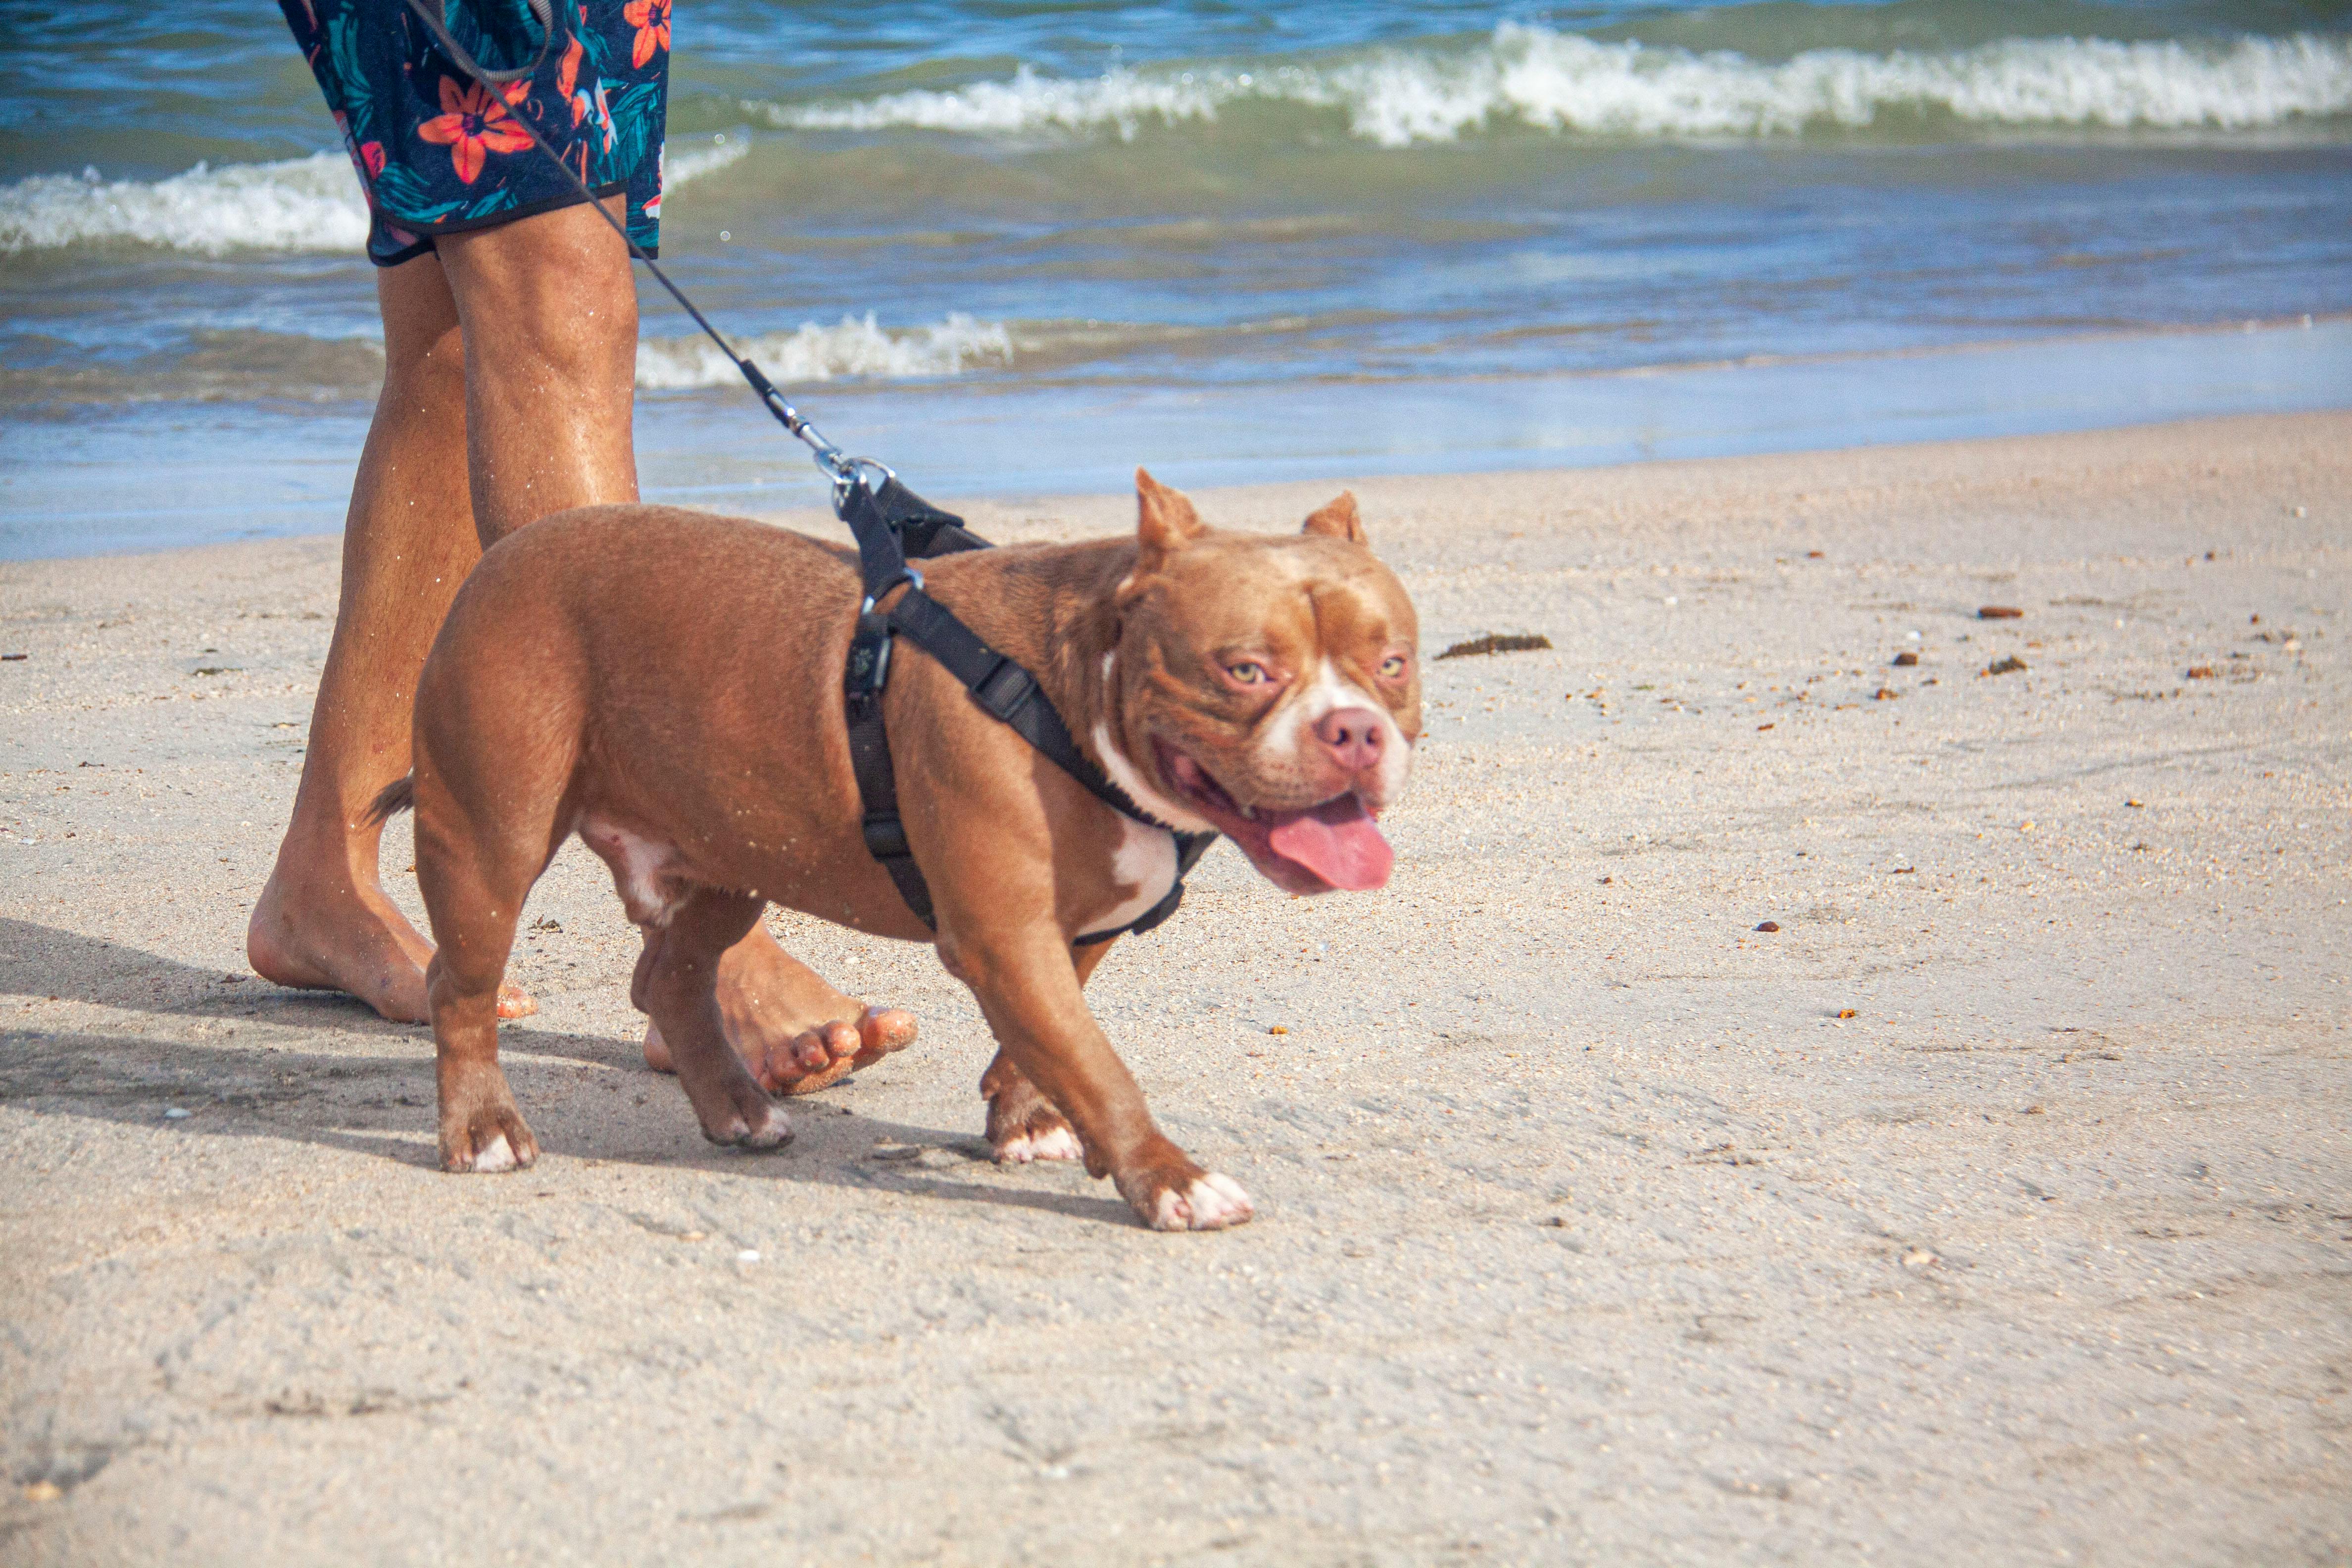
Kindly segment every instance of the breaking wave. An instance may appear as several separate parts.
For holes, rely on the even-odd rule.
[[[1037,75],[1024,68],[1009,79],[892,93],[842,104],[745,106],[782,129],[855,131],[906,128],[982,135],[1111,132],[1131,139],[1144,123],[1215,120],[1222,110],[1260,100],[1339,111],[1355,136],[1387,148],[1454,140],[1465,133],[1515,125],[1547,132],[1635,138],[1787,136],[1815,129],[1861,130],[1891,119],[1940,116],[1979,127],[2249,131],[2352,112],[2352,38],[2305,36],[2191,42],[2116,42],[2092,38],[2014,38],[1950,53],[1812,48],[1782,61],[1592,38],[1509,22],[1467,49],[1387,49],[1336,63],[1118,69],[1084,80]]]
[[[1003,322],[982,322],[958,311],[940,322],[892,333],[878,327],[875,314],[845,318],[833,327],[806,322],[796,330],[742,340],[739,344],[775,382],[797,384],[855,378],[887,380],[951,376],[976,366],[1011,363],[1014,343]],[[635,384],[643,390],[669,391],[736,385],[741,373],[709,339],[700,336],[645,340],[639,346]]]
[[[355,176],[345,155],[331,151],[297,159],[217,167],[200,163],[182,174],[155,181],[105,180],[94,167],[78,174],[37,175],[0,186],[0,255],[107,242],[143,244],[214,257],[242,249],[320,253],[355,253],[365,242],[369,216]],[[750,137],[737,133],[683,149],[673,140],[665,174],[666,194],[734,163],[749,152]]]
[[[216,256],[240,247],[291,251],[355,251],[365,243],[369,216],[350,164],[341,153],[321,153],[307,158],[212,168],[203,163],[181,174],[152,182],[103,180],[93,167],[79,175],[37,175],[0,187],[0,250],[10,254],[105,241],[142,243]]]

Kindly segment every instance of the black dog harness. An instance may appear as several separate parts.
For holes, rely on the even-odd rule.
[[[836,489],[836,510],[856,538],[866,595],[845,663],[845,689],[849,744],[863,809],[863,839],[869,853],[887,870],[910,910],[928,926],[937,929],[932,899],[908,845],[898,809],[882,703],[890,668],[894,636],[904,635],[962,682],[979,707],[1012,729],[1091,793],[1130,820],[1171,833],[1176,847],[1176,878],[1165,897],[1131,923],[1073,939],[1081,946],[1153,930],[1177,910],[1183,895],[1183,880],[1218,836],[1180,832],[1146,813],[1086,755],[1033,675],[1011,658],[997,652],[924,591],[923,578],[908,561],[991,547],[963,527],[961,519],[931,507],[877,464],[877,485],[861,474]],[[877,601],[902,584],[907,590],[887,612],[877,611]]]

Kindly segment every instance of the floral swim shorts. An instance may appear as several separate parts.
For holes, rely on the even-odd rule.
[[[630,237],[650,255],[658,248],[672,0],[551,0],[551,19],[542,25],[530,0],[439,0],[444,25],[454,40],[488,71],[530,68],[530,77],[484,89],[446,58],[404,0],[279,0],[334,116],[372,209],[368,257],[379,267],[394,267],[434,249],[435,236],[479,229],[580,202],[578,189],[539,152],[519,121],[525,118],[600,198],[625,192]]]

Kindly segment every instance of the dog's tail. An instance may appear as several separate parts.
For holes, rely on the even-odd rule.
[[[394,816],[413,808],[415,802],[415,776],[413,773],[398,779],[380,792],[371,805],[362,820],[366,826],[380,826]]]

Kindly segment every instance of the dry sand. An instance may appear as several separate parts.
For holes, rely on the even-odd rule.
[[[0,568],[1,663],[0,1558],[11,1563],[550,1561],[809,1563],[2304,1563],[2352,1552],[2352,1100],[2346,1076],[2352,848],[2352,416],[2318,416],[1843,454],[1359,485],[1375,539],[1420,603],[1430,652],[1485,631],[1547,633],[1554,651],[1432,663],[1430,722],[1386,894],[1289,901],[1220,850],[1178,921],[1114,954],[1091,994],[1168,1127],[1257,1196],[1258,1222],[1225,1236],[1158,1237],[1075,1169],[996,1170],[979,1158],[983,1026],[929,952],[787,921],[786,942],[853,988],[922,1009],[921,1047],[799,1109],[799,1141],[769,1158],[708,1149],[674,1083],[642,1069],[625,985],[635,943],[596,864],[575,845],[538,890],[516,968],[544,1010],[506,1031],[508,1069],[550,1152],[525,1175],[450,1179],[433,1170],[430,1037],[248,976],[240,933],[290,800],[336,588],[331,540]],[[1003,539],[1120,526],[1118,502],[971,510]],[[1205,495],[1214,521],[1291,526],[1327,485]]]

